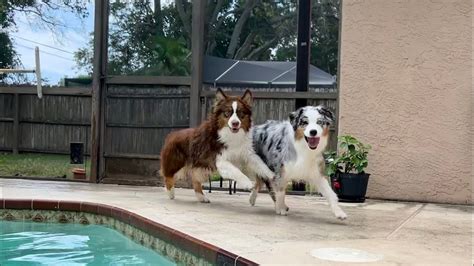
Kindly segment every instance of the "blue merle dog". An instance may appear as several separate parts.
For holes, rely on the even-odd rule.
[[[326,198],[335,216],[340,219],[348,217],[338,205],[338,198],[331,188],[324,173],[325,165],[323,154],[329,140],[329,127],[334,121],[334,116],[328,109],[322,106],[305,106],[289,114],[289,121],[268,121],[264,124],[253,127],[253,145],[256,152],[261,158],[276,175],[275,179],[269,179],[254,174],[256,182],[250,198],[251,206],[255,204],[257,194],[262,184],[266,184],[275,203],[276,214],[287,215],[288,208],[285,203],[285,191],[289,180],[305,181],[318,188],[319,192]]]

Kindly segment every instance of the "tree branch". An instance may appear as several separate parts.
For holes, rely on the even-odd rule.
[[[256,34],[256,32],[252,31],[247,37],[243,44],[242,45],[237,51],[236,54],[235,59],[243,59],[244,55],[249,53],[251,46],[252,43],[255,38]]]
[[[216,46],[215,38],[216,34],[219,30],[224,20],[225,16],[226,16],[234,11],[231,11],[224,13],[221,19],[218,19],[218,16],[223,4],[223,0],[218,0],[209,23],[208,24],[208,34],[206,42],[207,43],[206,48],[206,54],[212,54],[212,53]],[[212,29],[211,27],[212,24]]]
[[[252,10],[258,2],[260,0],[247,0],[245,4],[245,7],[243,12],[236,24],[226,53],[226,57],[229,58],[233,58],[234,55],[238,44],[240,39],[240,37],[243,27],[250,16]]]
[[[217,17],[223,4],[223,0],[218,0],[215,6],[214,10],[210,19],[210,24],[214,24],[214,23],[217,19]]]
[[[154,17],[156,28],[157,28],[156,31],[161,37],[163,34],[163,22],[161,8],[161,0],[154,0]]]
[[[245,58],[249,60],[253,59],[256,60],[260,54],[270,48],[278,39],[279,38],[275,37],[274,38],[266,42],[262,45],[256,49],[254,50],[247,56]]]
[[[44,14],[38,7],[34,7],[28,8],[23,7],[21,8],[12,8],[13,11],[28,13],[31,13],[37,16],[41,21],[45,23],[48,28],[61,26],[59,27],[64,27],[67,25],[58,22],[53,20],[55,19],[51,17]]]
[[[191,24],[186,14],[182,0],[175,0],[175,4],[179,15],[184,27],[185,31],[188,35],[189,36],[191,36]]]

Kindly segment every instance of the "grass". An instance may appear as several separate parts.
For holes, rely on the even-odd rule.
[[[70,164],[69,155],[43,154],[26,153],[22,154],[0,153],[0,176],[17,176],[40,177],[71,178],[72,178],[72,174],[71,170],[74,168],[83,168],[85,165],[74,165]],[[87,175],[89,176],[90,161],[87,159]]]

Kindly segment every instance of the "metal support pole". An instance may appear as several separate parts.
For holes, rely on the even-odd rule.
[[[189,119],[191,127],[195,127],[200,123],[201,115],[201,107],[200,94],[202,87],[203,60],[204,46],[204,26],[206,1],[192,1],[192,52],[191,79],[190,102],[190,112]]]
[[[109,19],[109,9],[110,1],[104,1],[102,11],[102,19],[101,26],[102,28],[100,57],[101,63],[101,80],[100,84],[101,88],[100,115],[100,138],[99,142],[101,147],[100,146],[99,167],[99,179],[95,182],[100,182],[102,178],[104,178],[106,174],[105,149],[105,133],[106,129],[105,110],[107,101],[106,97],[107,91],[107,75],[108,53]]]
[[[91,132],[91,173],[90,182],[98,182],[103,174],[105,169],[103,159],[101,137],[104,129],[103,112],[103,98],[105,87],[105,82],[107,55],[108,23],[108,6],[109,1],[95,0],[94,36],[94,53],[93,70],[92,97]]]
[[[299,0],[298,13],[298,26],[297,49],[296,88],[296,92],[304,92],[308,90],[308,85],[309,81],[308,77],[309,73],[310,45],[310,34],[311,12],[311,0]],[[295,107],[298,108],[307,105],[307,99],[295,99]]]

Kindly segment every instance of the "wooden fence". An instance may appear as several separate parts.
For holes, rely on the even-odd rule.
[[[166,136],[170,131],[189,127],[189,103],[190,99],[189,86],[132,85],[110,85],[106,88],[105,99],[105,107],[104,128],[102,140],[103,154],[103,162],[105,166],[106,177],[103,181],[107,183],[137,184],[156,184],[162,182],[158,177],[159,164],[157,161]]]
[[[69,146],[70,142],[84,142],[86,154],[89,152],[90,142],[91,93],[89,88],[47,88],[43,91],[44,97],[40,100],[36,95],[36,88],[28,87],[0,87],[0,150],[12,151],[16,153],[21,152],[64,153],[69,153]]]

